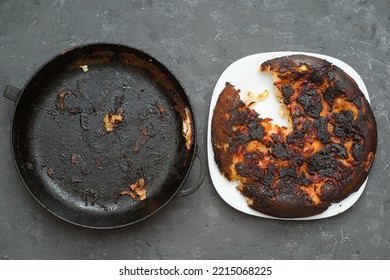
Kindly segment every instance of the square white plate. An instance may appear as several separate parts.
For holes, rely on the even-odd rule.
[[[352,206],[359,198],[364,190],[368,177],[358,191],[353,193],[349,196],[340,202],[332,204],[327,210],[320,214],[303,218],[281,218],[273,217],[251,209],[247,204],[244,196],[236,189],[237,183],[228,181],[220,172],[214,160],[214,154],[211,141],[211,122],[215,105],[220,94],[224,88],[227,81],[240,90],[242,99],[248,91],[259,93],[267,90],[271,93],[264,101],[258,102],[254,108],[259,113],[262,118],[269,117],[273,119],[276,124],[285,125],[288,123],[278,114],[278,109],[282,107],[276,100],[274,93],[276,88],[273,84],[272,78],[270,73],[262,73],[259,69],[261,64],[266,61],[278,57],[296,54],[301,54],[318,57],[324,59],[340,68],[354,79],[369,102],[369,97],[366,86],[361,78],[355,70],[341,60],[328,56],[314,53],[294,52],[270,52],[251,55],[238,60],[230,65],[221,75],[214,89],[210,105],[208,124],[207,144],[208,154],[208,162],[211,178],[216,190],[223,200],[231,206],[236,209],[247,214],[265,218],[291,220],[311,220],[325,218],[337,215],[343,212]]]

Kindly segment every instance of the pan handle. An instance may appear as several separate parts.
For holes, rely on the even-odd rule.
[[[206,163],[204,155],[198,145],[196,145],[196,152],[195,157],[199,159],[200,167],[200,173],[197,180],[196,181],[192,187],[188,189],[182,189],[177,193],[175,197],[184,197],[189,195],[196,191],[201,185],[203,182],[205,178],[206,172]]]
[[[21,93],[21,90],[11,85],[7,85],[3,95],[6,98],[11,100],[15,102],[17,101]]]

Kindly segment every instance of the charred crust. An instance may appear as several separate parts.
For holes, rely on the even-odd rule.
[[[324,211],[329,207],[330,203],[325,201],[317,205],[312,203],[311,199],[298,187],[293,188],[289,187],[284,188],[287,192],[280,191],[282,186],[289,181],[284,181],[280,183],[280,189],[278,190],[273,190],[263,185],[255,184],[257,185],[249,185],[241,191],[243,195],[251,199],[253,203],[249,205],[252,209],[259,211],[267,215],[283,218],[307,217],[322,213]]]
[[[221,171],[229,180],[233,180],[230,168],[232,161],[232,153],[226,152],[225,147],[226,146],[230,149],[229,143],[231,140],[230,133],[231,135],[231,127],[229,124],[229,120],[230,116],[226,115],[226,109],[231,107],[231,110],[236,109],[244,106],[241,102],[239,95],[239,90],[236,90],[233,85],[227,82],[217,101],[217,103],[214,109],[211,127],[211,137],[212,145],[217,165]]]
[[[340,189],[337,187],[338,186],[333,184],[333,181],[329,180],[326,183],[321,186],[321,199],[324,201],[332,202],[337,201],[339,196],[340,196]]]
[[[273,59],[262,63],[260,67],[261,71],[267,71],[267,69],[280,73],[284,73],[289,70],[294,73],[298,73],[295,69],[300,67],[305,64],[312,72],[328,68],[332,66],[330,63],[325,60],[315,57],[304,55],[292,55],[290,56],[285,56]]]

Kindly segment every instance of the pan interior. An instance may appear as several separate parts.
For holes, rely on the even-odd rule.
[[[149,57],[137,53],[119,50],[113,51],[93,51],[82,49],[71,54],[67,53],[43,67],[25,88],[22,97],[18,103],[13,126],[13,147],[19,172],[32,194],[42,205],[55,214],[71,222],[94,227],[112,227],[137,221],[156,211],[176,193],[188,171],[192,156],[182,135],[182,121],[180,109],[188,101],[176,98],[185,94],[173,78]],[[129,194],[130,186],[141,179],[146,183],[147,199],[141,200],[136,194],[135,199]]]

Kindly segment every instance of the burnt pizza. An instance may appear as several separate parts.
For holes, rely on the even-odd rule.
[[[264,118],[240,98],[240,90],[227,82],[217,101],[213,114],[211,125],[211,139],[216,163],[222,175],[231,181],[238,181],[237,189],[245,196],[247,203],[251,208],[271,216],[285,218],[292,218],[312,216],[323,212],[333,203],[339,202],[360,188],[366,178],[374,160],[377,144],[377,132],[375,118],[370,105],[354,80],[340,68],[322,59],[305,55],[291,55],[270,60],[261,64],[260,71],[272,73],[278,101],[282,105],[289,123],[288,127],[275,124],[271,118]]]

